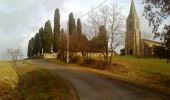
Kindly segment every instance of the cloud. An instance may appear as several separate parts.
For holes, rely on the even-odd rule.
[[[95,7],[105,0],[88,0],[88,3],[87,0],[0,0],[0,56],[6,49],[10,48],[14,48],[18,46],[20,46],[23,50],[26,58],[27,46],[27,44],[29,40],[39,29],[39,28],[44,26],[44,25],[47,20],[51,20],[51,22],[53,27],[53,18],[55,9],[58,8],[60,9],[62,27],[66,25],[68,18],[70,12],[73,12],[75,17],[76,18],[81,17],[80,16],[85,14],[89,11],[90,11],[91,7]],[[120,4],[120,5],[122,9],[122,13],[127,17],[130,9],[130,6],[131,0],[118,0],[114,1],[112,0],[108,0],[108,3],[118,2],[116,3]],[[142,11],[143,7],[140,0],[138,1],[136,0],[135,2],[138,13],[140,17],[142,17]],[[143,19],[145,18],[141,18],[142,28],[142,31],[147,32],[149,32],[147,25],[146,24],[148,23],[143,24]]]
[[[54,12],[55,9],[58,8],[63,8],[63,3],[64,5],[65,0],[1,0],[0,3],[0,27],[0,54],[4,52],[5,50],[9,48],[13,48],[19,46],[24,49],[24,52],[26,52],[27,47],[27,43],[28,41],[33,35],[35,33],[39,30],[39,28],[43,26],[46,20],[51,19],[49,20],[53,20]]]

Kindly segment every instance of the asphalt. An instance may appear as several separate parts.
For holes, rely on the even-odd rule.
[[[89,72],[79,70],[75,70],[75,69],[71,67],[67,67],[63,65],[59,64],[55,64],[44,60],[33,60],[34,63],[39,65],[44,68],[50,70],[52,73],[57,74],[64,78],[68,80],[72,83],[76,90],[80,99],[81,100],[170,100],[170,96],[163,94],[160,93],[144,87],[138,86],[125,82],[115,79],[113,79],[99,75]]]

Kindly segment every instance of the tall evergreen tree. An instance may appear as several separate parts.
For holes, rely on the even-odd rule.
[[[103,69],[107,69],[109,65],[109,61],[108,54],[109,53],[108,50],[108,40],[106,27],[103,25],[102,24],[99,28],[99,32],[97,40],[97,45],[100,50],[101,47],[101,51],[99,52],[102,52],[104,60],[104,63],[102,63],[106,66],[103,66]]]
[[[98,47],[102,49],[101,50],[103,49],[105,53],[105,50],[108,50],[108,42],[107,35],[107,31],[104,25],[101,25],[99,28],[99,33],[97,37],[97,41],[96,42]]]
[[[79,19],[77,19],[77,33],[82,35],[82,29],[81,20]]]
[[[61,28],[61,33],[60,31],[61,35],[64,34],[64,30],[65,29]],[[61,38],[60,37],[60,39],[61,39]]]
[[[54,21],[54,36],[53,47],[53,51],[56,52],[58,51],[59,47],[60,31],[60,14],[59,9],[57,9],[55,10]]]
[[[39,30],[40,42],[41,40],[40,47],[40,54],[44,53],[43,52],[44,44],[45,39],[44,35],[43,28],[42,26]]]
[[[32,57],[34,55],[33,52],[34,39],[35,38],[31,38],[31,40],[29,40],[28,45],[28,50],[27,55],[28,57]]]
[[[69,35],[73,35],[76,31],[76,27],[75,20],[72,12],[71,14],[70,12],[68,24],[69,30]]]
[[[31,57],[31,50],[32,52],[31,47],[31,40],[29,40],[28,44],[27,57]]]
[[[51,50],[53,38],[52,32],[51,23],[49,19],[45,24],[43,35],[44,39],[44,48],[43,52],[46,53],[51,53]]]
[[[41,40],[39,32],[38,34],[37,32],[34,38],[34,42],[33,49],[34,54],[36,55],[40,54],[41,44]]]

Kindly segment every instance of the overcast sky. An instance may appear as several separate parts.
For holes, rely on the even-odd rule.
[[[52,25],[53,27],[53,18],[55,9],[58,8],[60,9],[61,18],[61,22],[62,24],[66,21],[68,20],[68,16],[70,12],[74,12],[75,15],[78,16],[85,14],[93,7],[95,7],[105,0],[0,0],[0,55],[2,55],[6,49],[11,48],[15,48],[19,46],[20,46],[24,53],[24,54],[26,58],[27,46],[28,42],[31,37],[38,31],[40,27],[44,26],[44,24],[48,19],[51,20]],[[121,5],[122,10],[122,12],[126,18],[129,12],[131,0],[117,0],[117,3]],[[143,15],[142,14],[143,6],[142,8],[141,0],[136,0],[135,3],[138,13],[139,16]],[[146,32],[150,32],[147,30],[149,30],[146,25],[142,25],[142,29],[141,29],[144,33]],[[113,3],[114,0],[108,0],[107,3]],[[142,21],[142,23],[146,23],[146,21]]]

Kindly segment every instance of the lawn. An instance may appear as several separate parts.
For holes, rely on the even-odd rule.
[[[53,75],[49,70],[42,69],[38,66],[34,64],[30,61],[21,61],[16,63],[10,62],[0,62],[0,81],[4,81],[4,84],[1,84],[0,87],[0,100],[76,100],[76,95],[73,86],[66,80],[57,75]],[[9,85],[12,87],[4,87],[7,83],[8,82],[12,82]],[[7,82],[6,81],[2,80],[7,78],[6,77],[10,77]]]
[[[117,56],[113,57],[113,63],[123,64],[121,65],[123,65],[132,67],[137,69],[146,71],[156,73],[161,73],[163,75],[170,75],[170,63],[166,63],[166,60],[165,59],[159,60],[161,59],[147,58],[138,58],[134,56]]]

